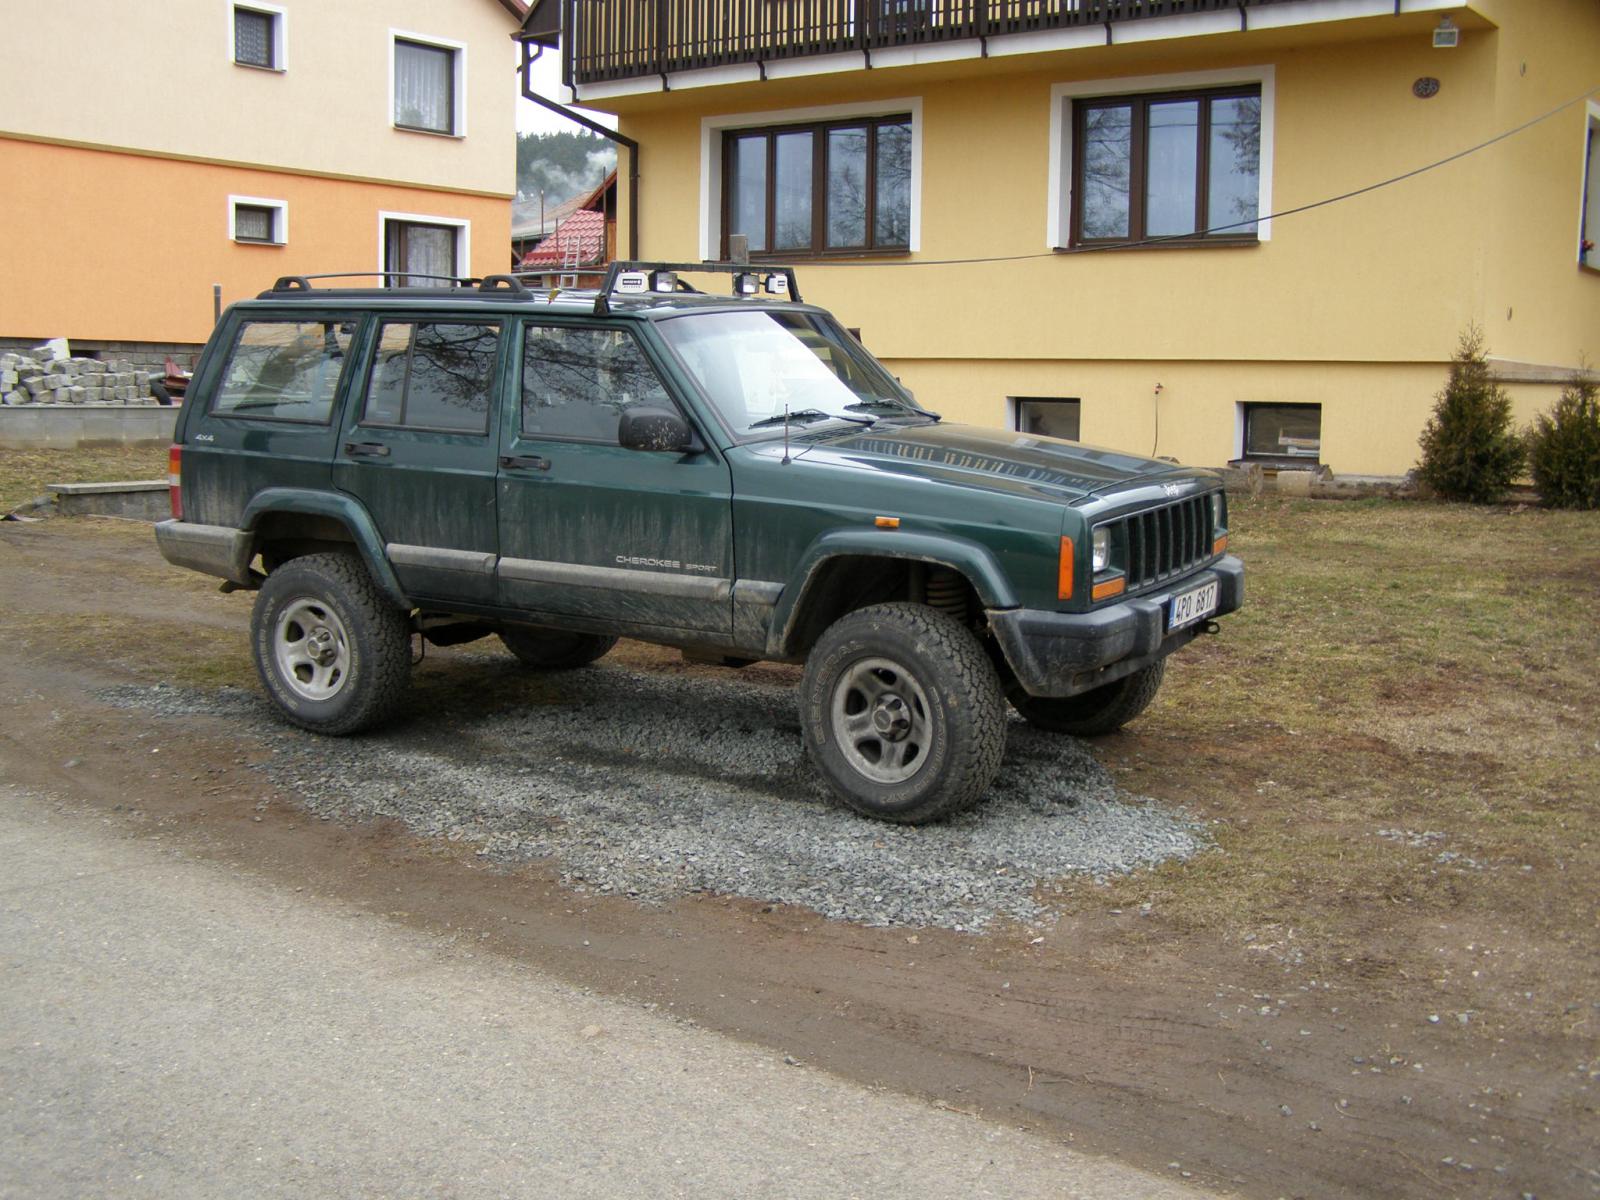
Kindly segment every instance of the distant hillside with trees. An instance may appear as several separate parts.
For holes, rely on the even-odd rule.
[[[520,133],[517,138],[517,185],[519,198],[533,198],[544,190],[546,207],[551,207],[596,187],[615,166],[616,156],[613,143],[591,132]]]

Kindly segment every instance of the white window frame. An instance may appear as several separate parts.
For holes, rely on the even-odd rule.
[[[398,132],[425,136],[463,138],[467,137],[467,43],[436,36],[390,28],[387,46],[387,64],[388,78],[386,123]],[[454,57],[452,75],[453,88],[452,107],[454,128],[448,132],[420,129],[398,124],[395,119],[396,100],[395,87],[396,43],[403,40],[451,52]]]
[[[852,117],[887,117],[909,112],[911,120],[911,165],[909,236],[908,253],[920,251],[922,175],[922,102],[919,97],[758,112],[744,112],[706,117],[701,121],[701,147],[699,213],[699,253],[702,261],[720,258],[722,242],[723,133],[730,130],[841,119]],[[800,252],[796,257],[811,258],[813,252]]]
[[[286,201],[241,195],[229,195],[227,206],[228,238],[237,244],[252,246],[282,246],[288,243],[288,205]],[[274,209],[273,238],[269,243],[253,239],[240,239],[237,235],[237,208],[241,205]]]
[[[458,231],[456,242],[456,258],[453,274],[461,279],[470,276],[471,250],[470,244],[471,220],[461,218],[380,210],[377,215],[377,270],[380,274],[388,269],[385,261],[387,222],[394,221],[456,227]]]
[[[286,28],[288,13],[286,8],[258,0],[228,0],[228,17],[226,28],[228,37],[227,52],[229,60],[236,66],[251,70],[284,73],[287,69],[287,43]],[[235,26],[236,14],[239,8],[272,18],[273,40],[273,66],[265,67],[255,64],[239,62],[236,57],[236,33]]]
[[[1578,235],[1580,251],[1578,261],[1584,267],[1600,271],[1600,103],[1590,99],[1586,105],[1586,118],[1584,124],[1584,152],[1580,157]],[[1585,255],[1581,250],[1581,241],[1585,236],[1597,245]]]
[[[1180,91],[1236,84],[1258,84],[1261,91],[1261,115],[1257,241],[1271,241],[1272,184],[1275,117],[1275,67],[1269,64],[1209,71],[1078,81],[1053,85],[1051,90],[1048,156],[1048,189],[1046,245],[1053,249],[1066,247],[1071,225],[1073,144],[1072,104],[1074,100],[1169,91]]]

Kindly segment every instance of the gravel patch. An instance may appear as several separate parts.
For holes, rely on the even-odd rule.
[[[586,671],[529,677],[480,652],[458,652],[420,669],[407,717],[372,736],[324,739],[281,724],[262,699],[244,691],[122,687],[99,693],[109,703],[172,716],[218,716],[268,743],[273,753],[262,769],[319,817],[346,822],[391,817],[420,835],[476,844],[479,854],[506,863],[552,858],[570,886],[655,904],[700,891],[808,907],[827,917],[869,924],[979,930],[998,920],[1047,921],[1036,890],[1063,876],[1086,874],[1100,878],[1195,854],[1207,843],[1199,824],[1174,809],[1120,791],[1083,743],[1011,722],[1005,763],[981,807],[941,824],[910,829],[863,819],[836,802],[803,757],[793,686],[760,677],[642,670],[606,663]]]

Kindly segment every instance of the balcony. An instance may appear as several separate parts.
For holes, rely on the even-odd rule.
[[[563,78],[569,87],[671,76],[686,72],[745,65],[756,65],[764,76],[766,65],[790,59],[849,53],[862,55],[862,65],[871,64],[873,53],[966,41],[985,49],[989,38],[1076,30],[1112,41],[1117,24],[1177,17],[1202,18],[1211,29],[1251,27],[1251,11],[1300,3],[1305,0],[561,0]]]

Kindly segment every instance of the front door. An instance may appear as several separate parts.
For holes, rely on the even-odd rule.
[[[495,430],[491,428],[504,322],[498,319],[406,316],[383,317],[379,322],[359,405],[353,405],[334,460],[334,484],[361,499],[376,523],[397,576],[407,595],[416,599],[494,604],[494,559],[497,552]]]
[[[713,449],[684,453],[626,450],[617,443],[620,413],[631,404],[678,408],[635,332],[623,326],[570,325],[529,321],[522,326],[519,404],[503,404],[498,504],[500,527],[499,589],[501,606],[591,620],[644,632],[704,631],[725,639],[731,628],[732,543],[730,474],[727,464]]]

